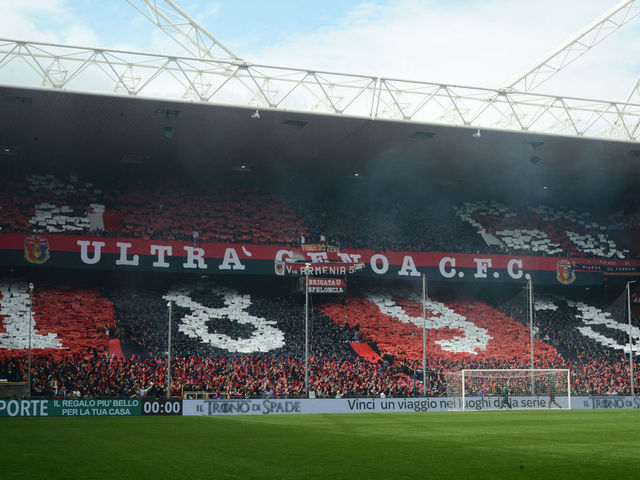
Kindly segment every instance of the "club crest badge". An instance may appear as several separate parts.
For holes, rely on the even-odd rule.
[[[557,262],[556,269],[556,279],[561,283],[565,285],[569,285],[573,283],[576,279],[574,267],[575,267],[575,263],[565,259]]]
[[[285,274],[285,266],[283,261],[275,261],[275,274],[279,276],[284,276]]]
[[[47,239],[39,236],[30,236],[25,239],[24,250],[25,258],[29,263],[36,264],[43,264],[50,258],[49,243]]]

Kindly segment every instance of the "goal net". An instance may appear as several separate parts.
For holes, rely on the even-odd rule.
[[[452,404],[455,405],[454,410],[534,409],[549,408],[571,408],[570,371],[566,369],[469,369],[456,372],[445,372],[445,378],[447,389],[447,395],[455,400]]]

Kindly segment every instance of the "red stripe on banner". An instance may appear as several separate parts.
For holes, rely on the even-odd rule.
[[[320,266],[324,261],[330,264],[354,265],[362,263],[368,268],[371,264],[381,265],[386,261],[390,265],[397,266],[434,267],[448,270],[464,268],[476,270],[512,269],[516,272],[529,271],[557,271],[560,257],[468,254],[447,252],[378,252],[366,249],[317,252],[304,251],[300,248],[277,245],[257,245],[233,243],[196,243],[195,247],[203,250],[205,259],[221,259],[230,254],[242,260],[265,260],[278,261],[299,273],[305,262]],[[112,254],[129,256],[136,255],[158,258],[158,247],[170,247],[172,251],[165,256],[183,258],[194,248],[194,242],[184,242],[127,238],[116,238],[47,234],[24,234],[6,233],[0,235],[0,250],[13,250],[24,251],[28,245],[37,246],[38,239],[47,244],[50,253],[61,252],[81,253],[81,245],[77,242],[84,242],[90,255],[93,256],[95,242],[105,243],[99,247],[102,254]],[[575,271],[603,271],[608,268],[640,268],[640,260],[614,260],[587,258],[571,258]],[[37,258],[38,251],[30,254]]]

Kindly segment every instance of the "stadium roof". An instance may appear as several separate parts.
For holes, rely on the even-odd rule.
[[[493,195],[591,197],[601,199],[638,185],[640,150],[635,142],[612,141],[435,124],[287,111],[249,108],[131,97],[81,94],[39,89],[0,87],[0,103],[4,113],[0,118],[0,159],[5,167],[22,165],[31,167],[102,172],[128,166],[144,171],[219,174],[245,170],[251,175],[297,182],[309,181],[315,175],[337,178],[352,178],[400,181],[404,177],[420,183],[426,188],[448,188],[473,195],[487,190]]]
[[[640,14],[640,1],[623,0],[556,49],[500,88],[494,89],[294,68],[288,68],[248,63],[232,52],[171,0],[126,0],[180,46],[185,55],[163,55],[120,50],[0,39],[0,84],[33,87],[39,86],[60,90],[188,100],[225,105],[265,107],[274,109],[356,116],[372,119],[398,119],[441,124],[637,141],[640,135],[640,106],[637,102],[640,82],[636,83],[625,102],[542,94],[534,90]]]
[[[0,39],[0,101],[5,113],[0,120],[0,157],[7,162],[102,172],[125,165],[146,170],[220,173],[236,171],[267,178],[295,179],[326,173],[336,178],[407,179],[433,189],[447,188],[474,195],[481,191],[514,198],[548,196],[585,199],[585,192],[601,201],[638,184],[640,104],[635,103],[640,84],[636,84],[626,103],[538,94],[535,88],[640,14],[640,1],[624,0],[503,88],[493,89],[251,64],[242,60],[170,0],[126,0],[185,50],[185,56],[167,55]]]

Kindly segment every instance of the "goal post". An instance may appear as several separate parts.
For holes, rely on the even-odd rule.
[[[489,410],[506,408],[511,409],[571,408],[570,369],[465,369],[457,372],[445,372],[444,376],[449,397],[457,398],[455,410]]]

